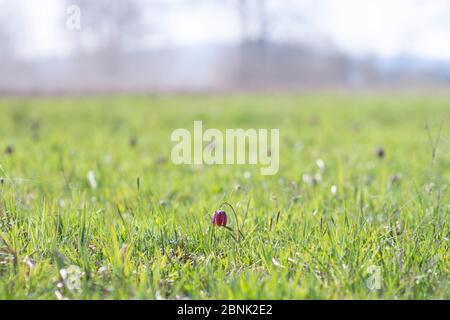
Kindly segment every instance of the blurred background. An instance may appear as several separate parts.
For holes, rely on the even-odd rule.
[[[147,0],[0,0],[0,94],[69,94],[109,92],[192,92],[283,91],[334,89],[357,90],[437,88],[446,90],[450,84],[450,0],[338,0]]]

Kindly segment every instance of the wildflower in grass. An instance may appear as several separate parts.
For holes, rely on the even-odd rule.
[[[308,185],[311,186],[319,184],[322,180],[322,178],[321,174],[317,173],[313,175],[309,174],[304,174],[302,177],[303,182]]]
[[[297,203],[301,200],[301,196],[299,195],[295,195],[297,196],[293,196],[291,199],[291,200],[293,203]]]
[[[312,175],[308,174],[304,174],[302,177],[303,182],[308,185],[313,185],[314,181],[314,179]]]
[[[100,275],[106,275],[108,271],[108,268],[106,266],[102,266],[98,269],[97,273]]]
[[[14,152],[14,147],[11,145],[9,145],[5,148],[4,153],[8,155],[12,155]]]
[[[63,281],[64,281],[64,285],[71,291],[77,291],[81,290],[81,279],[84,274],[78,266],[74,265],[70,265],[70,266],[66,268],[60,269],[60,275]]]
[[[35,119],[31,121],[30,124],[30,129],[33,130],[39,130],[40,126],[40,121],[37,119]]]
[[[338,194],[337,193],[337,186],[336,185],[332,185],[331,188],[331,193],[334,195]]]
[[[277,261],[273,256],[272,259],[272,263],[278,268],[284,268],[284,266]]]
[[[403,231],[403,227],[401,223],[398,221],[397,220],[395,227],[395,232],[397,236],[401,235]]]
[[[392,185],[400,183],[401,177],[401,175],[400,174],[396,174],[392,176],[391,179],[391,183]]]
[[[161,155],[159,155],[155,160],[155,164],[160,165],[165,164],[167,162],[167,158]]]
[[[216,226],[220,227],[221,226],[226,227],[227,223],[227,216],[225,211],[221,210],[217,210],[214,214],[212,220],[213,225]]]
[[[23,263],[25,263],[29,268],[30,269],[34,269],[36,264],[35,260],[32,258],[28,256],[25,256],[23,259]]]
[[[89,171],[87,176],[88,182],[90,186],[93,190],[97,189],[97,182],[96,177],[94,171],[90,170],[92,171]]]
[[[134,147],[137,145],[137,138],[136,136],[132,136],[129,140],[129,146],[133,148]]]
[[[96,248],[95,244],[91,243],[88,244],[88,249],[94,252],[97,251],[97,246]]]
[[[321,159],[317,159],[316,162],[316,164],[321,171],[324,171],[325,169],[325,164],[323,160]]]
[[[385,156],[385,150],[381,147],[380,147],[376,150],[376,154],[379,159],[383,159]]]

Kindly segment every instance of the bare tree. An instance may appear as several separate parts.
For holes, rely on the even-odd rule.
[[[267,8],[267,0],[233,0],[233,4],[237,9],[239,17],[241,33],[241,38],[243,43],[255,42],[260,43],[266,43],[269,39],[269,16]]]
[[[67,4],[80,6],[81,14],[81,31],[75,33],[75,50],[84,55],[93,55],[99,57],[103,65],[108,69],[115,68],[119,63],[122,56],[128,51],[134,47],[139,45],[146,31],[143,13],[143,5],[141,1],[137,0],[68,0]]]
[[[194,4],[212,2],[220,3],[226,6],[231,6],[237,15],[241,36],[241,41],[243,44],[254,43],[263,43],[269,41],[271,19],[273,18],[269,11],[268,0],[186,0]]]
[[[313,2],[305,0],[228,0],[228,3],[233,5],[237,13],[240,25],[242,43],[265,44],[278,40],[284,41],[290,38],[291,42],[298,42],[305,34],[315,37],[320,37],[319,18],[319,14],[322,20],[327,13],[325,0],[317,0]]]

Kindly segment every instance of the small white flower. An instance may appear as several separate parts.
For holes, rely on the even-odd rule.
[[[337,186],[336,185],[332,185],[331,188],[331,193],[334,195],[338,194],[337,193]]]
[[[251,172],[249,171],[245,171],[244,174],[244,178],[249,179],[251,178]]]
[[[67,278],[67,270],[65,268],[61,268],[59,272],[62,279],[62,280],[66,280]]]
[[[323,160],[321,159],[317,159],[316,162],[316,164],[321,171],[324,171],[325,169],[325,164]]]
[[[308,185],[312,185],[314,183],[314,179],[312,175],[308,174],[304,174],[302,177],[303,182]]]
[[[92,189],[95,190],[97,189],[97,182],[96,177],[94,171],[89,171],[87,175],[88,182]]]
[[[284,266],[279,263],[275,258],[272,258],[272,263],[278,268],[284,268]]]
[[[108,269],[106,266],[102,266],[98,269],[97,273],[103,275],[107,273]]]
[[[69,267],[60,269],[60,275],[63,281],[64,281],[64,285],[71,291],[74,291],[81,290],[81,279],[84,273],[81,270],[78,266],[74,265],[70,265]]]

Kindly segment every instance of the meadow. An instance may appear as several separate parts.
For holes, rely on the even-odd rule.
[[[0,98],[0,299],[449,299],[450,130],[450,96],[443,94],[318,94],[290,94],[211,96],[129,96],[29,98]],[[206,128],[280,128],[280,167],[277,175],[262,176],[257,165],[176,165],[171,162],[171,132],[178,128],[192,129],[194,120],[201,120]],[[221,208],[227,212],[229,229],[212,226],[212,215]]]

